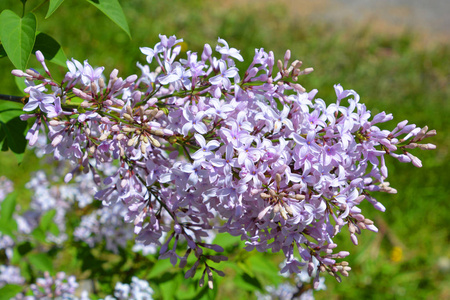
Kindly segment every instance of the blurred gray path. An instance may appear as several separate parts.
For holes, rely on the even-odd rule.
[[[328,0],[328,5],[331,7],[322,13],[331,20],[348,22],[350,20],[357,22],[373,23],[373,26],[382,30],[400,30],[411,29],[422,33],[433,39],[443,39],[450,43],[450,0]]]
[[[352,26],[361,25],[369,25],[374,31],[385,33],[398,33],[408,30],[418,33],[422,37],[424,41],[441,42],[450,43],[450,0],[248,0],[244,1],[240,0],[225,0],[225,1],[250,3],[254,5],[265,3],[281,3],[288,5],[290,14],[294,17],[304,17],[321,22],[330,22],[334,23],[338,26],[343,25],[348,25]]]

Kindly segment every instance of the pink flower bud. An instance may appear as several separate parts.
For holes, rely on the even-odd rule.
[[[36,57],[39,62],[42,63],[46,60],[45,59],[41,51],[37,50],[35,54],[36,54]]]

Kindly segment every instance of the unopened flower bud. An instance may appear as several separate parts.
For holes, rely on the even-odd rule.
[[[136,131],[136,128],[132,127],[125,126],[121,129],[125,132],[132,132]]]
[[[201,57],[202,61],[205,61],[209,59],[210,56],[211,58],[212,53],[212,49],[210,45],[209,44],[205,44],[204,47]]]
[[[276,215],[280,210],[280,206],[277,202],[277,204],[275,204],[273,208],[273,211]]]
[[[354,234],[356,230],[356,227],[353,223],[349,222],[348,225],[349,232],[352,234]]]
[[[108,138],[109,132],[104,132],[99,138],[100,141],[104,141]]]
[[[135,146],[138,140],[138,137],[140,136],[136,135],[134,136],[129,140],[127,144],[129,147],[134,146]]]
[[[277,61],[277,66],[280,71],[281,74],[283,71],[283,62],[280,60]]]
[[[437,133],[435,129],[429,131],[425,134],[424,139],[430,137],[435,136]]]
[[[285,202],[283,202],[283,205],[287,212],[291,217],[294,215],[294,212],[290,206]]]
[[[140,143],[140,149],[142,154],[145,154],[146,152],[147,147],[145,143]]]
[[[281,178],[281,176],[278,172],[275,176],[275,180],[277,184],[278,188],[280,186]]]
[[[34,70],[32,69],[28,69],[26,70],[26,74],[27,74],[35,78],[39,78],[41,75]]]
[[[126,109],[127,112],[130,116],[133,115],[133,113],[132,108],[128,105],[127,104]]]
[[[425,144],[418,144],[418,148],[422,150],[432,150],[436,149],[436,145],[429,143]]]
[[[261,198],[266,199],[270,198],[271,196],[269,194],[265,193],[262,193],[260,194]]]
[[[373,225],[374,223],[372,220],[368,219],[364,219],[364,223],[367,225]]]
[[[15,70],[12,70],[11,74],[17,77],[26,77],[27,75],[26,73],[21,70],[17,69],[13,69]]]
[[[62,141],[63,137],[61,134],[57,134],[59,135],[56,135],[53,139],[51,143],[52,146],[55,147]]]
[[[123,117],[129,121],[133,122],[134,120],[131,116],[130,114],[126,113],[125,114],[124,112]]]
[[[161,145],[159,141],[152,136],[149,136],[149,139],[152,145],[156,147],[160,147]]]
[[[421,166],[422,168],[422,164],[420,159],[408,152],[405,154],[410,158],[413,165],[420,168]]]
[[[354,245],[358,245],[358,240],[356,235],[355,234],[351,234],[351,241],[352,241]]]
[[[366,229],[366,225],[362,222],[358,222],[357,225],[358,227],[362,229]]]
[[[315,70],[311,67],[305,69],[300,73],[303,75],[307,75],[313,72]]]
[[[303,93],[307,90],[299,84],[297,83],[293,84],[290,85],[295,89],[293,90],[295,90],[299,92],[299,93]]]
[[[50,120],[49,123],[49,125],[54,126],[56,126],[64,124],[65,123],[58,120]]]

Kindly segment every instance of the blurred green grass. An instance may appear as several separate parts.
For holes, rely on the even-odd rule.
[[[399,191],[396,195],[378,195],[378,199],[387,207],[385,214],[375,211],[367,202],[361,206],[366,216],[376,221],[383,233],[365,232],[360,238],[360,246],[353,246],[346,232],[339,237],[339,249],[351,251],[350,263],[353,269],[340,285],[327,276],[328,291],[316,293],[316,299],[444,299],[450,297],[450,277],[448,263],[450,259],[449,234],[449,142],[449,104],[450,98],[449,73],[450,45],[437,45],[425,48],[419,47],[420,39],[410,32],[396,36],[371,33],[370,27],[354,28],[340,28],[325,22],[315,23],[307,19],[298,20],[289,17],[288,8],[273,4],[234,7],[203,1],[156,1],[130,0],[121,2],[132,32],[132,41],[102,14],[82,1],[65,1],[51,18],[44,20],[46,6],[37,11],[39,30],[52,36],[62,44],[67,57],[82,60],[89,58],[91,65],[106,66],[106,73],[116,67],[123,76],[140,72],[135,65],[136,61],[146,61],[138,47],[155,45],[159,33],[183,38],[191,50],[201,52],[205,42],[215,46],[218,37],[226,39],[231,47],[242,49],[241,53],[247,61],[251,59],[255,48],[273,50],[277,58],[282,58],[286,49],[291,49],[293,58],[297,58],[315,69],[313,73],[300,79],[300,83],[308,90],[315,88],[319,89],[319,96],[329,103],[335,99],[333,84],[341,83],[344,88],[356,90],[367,107],[375,114],[382,111],[394,114],[394,120],[388,125],[393,128],[396,122],[407,119],[421,127],[426,125],[437,130],[439,134],[428,141],[438,145],[437,150],[426,152],[418,150],[413,153],[421,158],[424,166],[420,169],[390,160],[389,178],[391,185]],[[17,169],[14,156],[3,152],[0,156],[0,175],[5,175],[14,180],[17,187],[23,189],[31,171],[38,166],[36,158],[29,154]],[[5,59],[0,59],[1,78],[0,93],[19,95],[9,71],[14,67]],[[21,10],[20,1],[2,0],[0,9],[9,8],[19,14]],[[234,295],[233,285],[224,284],[218,295]],[[398,247],[403,250],[400,261],[392,261],[392,252]],[[37,6],[41,1],[29,0],[27,7]],[[59,66],[51,66],[52,70],[63,72]],[[30,65],[36,65],[32,56]]]

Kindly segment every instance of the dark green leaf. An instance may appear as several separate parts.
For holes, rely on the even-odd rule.
[[[44,56],[46,60],[64,67],[66,67],[67,58],[60,44],[53,38],[46,34],[41,32],[37,34],[35,44],[33,48],[33,54],[38,50],[40,50]]]
[[[7,57],[6,51],[5,50],[2,44],[0,44],[0,58]]]
[[[6,300],[11,299],[14,297],[23,290],[23,287],[19,285],[11,284],[7,284],[0,289],[0,300]]]
[[[36,253],[28,255],[29,263],[36,269],[40,271],[49,271],[51,274],[53,271],[53,266],[52,261],[50,257],[44,253]]]
[[[23,104],[9,101],[0,100],[0,122],[5,123],[6,123],[19,116],[24,113],[23,112],[22,107],[23,109]]]
[[[49,7],[47,13],[45,17],[46,19],[50,17],[62,3],[65,0],[50,0],[49,3]]]
[[[24,256],[25,255],[34,249],[30,242],[26,241],[28,242],[24,242],[19,245],[18,244],[17,250],[18,248],[18,253],[20,256]]]
[[[127,34],[131,39],[131,36],[126,18],[124,14],[121,6],[118,0],[85,0],[93,5],[102,12],[115,23],[123,30],[127,33]]]
[[[33,13],[29,13],[22,18],[18,16],[13,12],[9,10],[4,10],[0,15],[0,39],[9,58],[16,68],[24,70],[27,65],[35,40],[37,19]]]
[[[19,165],[23,158],[23,155],[26,149],[27,142],[25,138],[27,127],[27,123],[21,120],[20,120],[19,116],[23,113],[22,109],[23,105],[19,103],[17,103],[6,101],[0,101],[0,147],[2,151],[11,150],[17,158]]]

